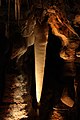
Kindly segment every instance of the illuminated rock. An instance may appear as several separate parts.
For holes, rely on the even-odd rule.
[[[80,40],[79,36],[78,35],[71,26],[69,21],[68,21],[66,17],[62,11],[55,6],[53,6],[48,8],[47,7],[45,14],[42,13],[44,13],[44,9],[43,11],[42,8],[35,9],[38,11],[36,12],[35,10],[33,13],[28,19],[25,24],[25,25],[22,29],[22,36],[26,38],[26,42],[27,46],[24,47],[24,51],[23,48],[21,51],[21,48],[16,51],[18,52],[14,52],[12,55],[12,58],[18,57],[18,58],[24,54],[27,50],[28,46],[34,44],[35,63],[35,74],[36,90],[36,94],[37,102],[41,102],[40,101],[42,90],[44,74],[45,62],[46,52],[46,48],[48,40],[48,24],[49,24],[52,30],[52,32],[55,36],[59,37],[62,43],[62,48],[60,52],[60,57],[64,59],[65,62],[74,62],[75,58],[75,52],[79,44]],[[46,21],[45,18],[45,17],[47,17]],[[32,42],[29,42],[30,41]]]

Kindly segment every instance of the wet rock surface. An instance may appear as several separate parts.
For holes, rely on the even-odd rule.
[[[1,102],[0,105],[0,119],[3,120],[24,120],[22,119],[27,120],[33,120],[35,115],[35,112],[32,107],[32,97],[30,91],[31,93],[31,86],[30,79],[31,81],[30,77],[31,78],[28,74],[29,73],[25,73],[22,69],[22,59],[19,63],[19,64],[18,66],[15,60],[14,61],[10,61],[12,62],[10,63],[6,72],[5,79],[4,92],[2,102],[0,101]],[[29,71],[28,68],[27,71]]]
[[[19,76],[15,75],[8,75],[7,77],[7,81],[4,93],[3,102],[3,103],[0,107],[1,107],[0,112],[1,110],[0,117],[1,118],[3,118],[5,120],[16,120],[20,119],[19,120],[23,118],[27,118],[26,119],[28,118],[30,113],[32,109],[32,105],[31,102],[32,104],[30,92],[28,87],[29,87],[26,79],[28,78],[26,78],[24,81],[24,76],[22,75],[17,75]]]

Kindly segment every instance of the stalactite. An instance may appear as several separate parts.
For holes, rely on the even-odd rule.
[[[18,22],[19,24],[20,16],[20,0],[15,0],[15,20],[19,21]]]
[[[8,0],[8,22],[9,24],[10,16],[10,0]]]
[[[17,1],[19,0],[15,0],[15,20],[17,20]]]
[[[0,1],[0,7],[1,5],[1,0]]]
[[[7,1],[7,0],[6,1],[7,5],[8,3],[8,11],[7,15],[8,13],[8,18],[5,29],[5,34],[8,39],[9,36],[9,30],[10,18],[10,8],[11,4],[10,6],[10,0]]]
[[[20,0],[18,0],[17,8],[18,10],[17,9],[18,13],[18,22],[19,24],[20,16]]]

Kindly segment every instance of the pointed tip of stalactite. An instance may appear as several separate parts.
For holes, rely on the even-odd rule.
[[[40,101],[40,98],[38,94],[36,97],[37,101],[37,105]]]
[[[37,107],[40,107],[40,102],[37,102]]]

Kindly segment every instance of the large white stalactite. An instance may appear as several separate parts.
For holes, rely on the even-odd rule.
[[[40,26],[35,27],[35,36],[36,34],[35,38],[34,47],[35,61],[35,75],[36,89],[36,96],[38,104],[40,101],[42,91],[43,83],[44,74],[45,62],[46,53],[47,39],[48,31],[44,31],[48,29],[44,29],[47,27],[43,28],[45,27],[41,25],[42,26],[38,25]]]
[[[45,23],[43,25],[38,22],[37,23],[34,19],[33,21],[33,17],[29,20],[31,21],[27,21],[26,24],[27,25],[29,26],[25,27],[25,30],[23,27],[23,36],[26,37],[27,37],[27,47],[32,46],[30,45],[34,44],[34,48],[35,64],[35,75],[36,91],[36,97],[38,104],[40,101],[42,90],[43,85],[44,71],[45,65],[46,49],[48,37],[48,25],[49,24]]]
[[[36,42],[34,45],[35,53],[35,73],[36,87],[36,94],[38,104],[40,101],[42,91],[43,83],[44,73],[45,63],[46,49],[46,43],[40,43]]]

